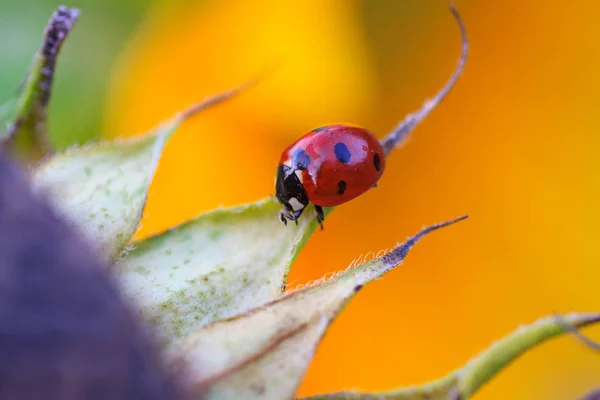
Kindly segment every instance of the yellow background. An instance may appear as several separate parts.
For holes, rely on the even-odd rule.
[[[378,188],[337,209],[325,222],[325,231],[315,233],[290,273],[292,287],[345,267],[362,254],[388,248],[429,224],[468,213],[471,219],[426,238],[408,257],[404,265],[362,291],[327,333],[299,391],[299,396],[344,389],[380,390],[427,381],[442,376],[517,327],[554,312],[599,311],[600,87],[600,3],[593,1],[455,1],[466,23],[472,50],[463,76],[447,99],[414,132],[408,144],[393,153]],[[459,33],[445,0],[367,1],[338,0],[256,1],[228,0],[158,4],[128,44],[113,73],[103,133],[108,136],[142,133],[197,100],[245,81],[266,68],[276,67],[275,73],[248,92],[187,122],[169,145],[153,186],[141,235],[163,229],[208,209],[253,201],[274,193],[274,173],[280,152],[292,139],[317,126],[338,121],[360,124],[382,137],[407,113],[416,109],[446,81],[459,55]],[[600,383],[600,356],[569,337],[551,341],[518,360],[475,396],[479,399],[574,399]],[[600,330],[588,329],[584,333],[600,338]]]

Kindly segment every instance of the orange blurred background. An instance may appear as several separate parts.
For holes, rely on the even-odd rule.
[[[469,213],[471,219],[428,237],[411,252],[403,266],[364,289],[329,330],[298,393],[304,395],[347,389],[380,390],[421,383],[444,375],[519,326],[555,312],[599,311],[600,140],[600,2],[572,1],[559,7],[542,0],[497,2],[456,0],[456,5],[466,23],[472,50],[463,76],[447,99],[413,133],[409,143],[393,152],[378,188],[337,209],[325,222],[325,231],[315,233],[292,270],[289,282],[293,286],[341,269],[362,254],[390,247],[426,225]],[[242,83],[266,68],[277,67],[276,72],[246,93],[187,122],[170,143],[155,180],[140,236],[162,229],[220,205],[231,206],[274,194],[274,174],[280,151],[295,138],[314,127],[333,122],[357,123],[383,137],[408,113],[415,110],[444,83],[456,64],[461,39],[446,0],[410,0],[400,1],[308,0],[299,2],[229,0],[158,3],[131,39],[113,71],[104,129],[106,137],[144,132],[193,102]],[[477,394],[476,399],[574,399],[600,383],[600,355],[587,349],[570,336],[550,341],[519,359]],[[600,339],[600,329],[588,329],[584,333]]]

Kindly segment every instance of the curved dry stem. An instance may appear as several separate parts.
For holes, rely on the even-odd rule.
[[[390,133],[381,141],[386,157],[390,153],[392,149],[398,146],[416,126],[434,110],[447,95],[453,87],[462,73],[467,59],[469,46],[466,29],[464,24],[460,15],[452,3],[450,3],[450,10],[455,18],[460,30],[462,40],[461,55],[458,61],[458,64],[450,78],[434,97],[426,101],[418,111],[407,115],[403,121]]]

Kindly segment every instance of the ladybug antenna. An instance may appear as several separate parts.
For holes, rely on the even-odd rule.
[[[413,113],[407,115],[403,121],[390,133],[381,141],[386,156],[413,130],[415,126],[419,123],[443,100],[453,87],[462,73],[468,54],[469,45],[465,26],[459,13],[451,1],[450,9],[460,29],[462,41],[461,51],[461,55],[458,61],[458,64],[450,78],[434,97],[426,101],[420,109]]]

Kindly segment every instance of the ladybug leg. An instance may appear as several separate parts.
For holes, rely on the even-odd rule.
[[[322,230],[324,229],[323,224],[324,218],[324,212],[322,207],[317,205],[315,205],[315,208],[317,216],[317,220]]]
[[[298,225],[298,218],[293,215],[288,211],[284,209],[280,213],[280,219],[287,227],[287,220],[295,221],[296,225]]]

